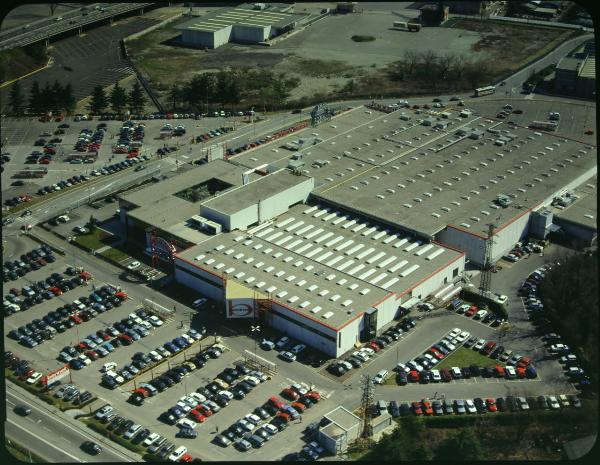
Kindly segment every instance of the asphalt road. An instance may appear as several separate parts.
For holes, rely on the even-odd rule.
[[[7,419],[5,424],[6,436],[29,448],[42,458],[54,463],[67,462],[129,462],[142,460],[136,455],[128,451],[123,452],[121,447],[89,430],[81,423],[68,417],[68,415],[53,408],[11,383],[7,383],[6,402]],[[80,447],[83,441],[92,440],[102,446],[102,452],[95,456],[85,453]],[[33,412],[25,417],[17,415],[13,410],[18,404],[27,404]]]

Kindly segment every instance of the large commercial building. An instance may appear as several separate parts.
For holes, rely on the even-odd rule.
[[[186,46],[216,48],[230,42],[243,43],[260,43],[296,28],[297,24],[306,15],[283,12],[288,9],[264,3],[259,3],[252,5],[242,5],[236,8],[220,10],[188,21],[176,27],[182,34],[182,41]]]
[[[561,59],[558,63],[555,72],[554,91],[560,94],[577,96],[590,99],[595,98],[596,92],[595,46],[593,41],[582,45],[579,50]]]
[[[597,170],[594,147],[579,141],[487,118],[478,113],[450,109],[426,115],[408,109],[385,113],[361,106],[339,114],[327,123],[295,133],[293,137],[316,139],[318,144],[287,151],[287,137],[235,156],[235,162],[217,160],[166,181],[124,196],[121,200],[122,215],[128,234],[147,234],[150,228],[187,242],[171,254],[176,281],[210,298],[225,302],[227,318],[255,318],[336,358],[379,333],[407,308],[424,299],[446,301],[457,293],[467,260],[482,265],[492,224],[494,262],[527,236],[533,222],[535,231],[544,237],[553,217],[540,214],[555,198],[593,180]],[[423,124],[426,118],[432,118],[430,127]],[[287,168],[293,156],[293,169]]]

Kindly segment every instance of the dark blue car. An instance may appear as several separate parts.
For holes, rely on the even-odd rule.
[[[173,344],[177,346],[182,349],[188,346],[189,344],[182,338],[178,337],[172,340]]]

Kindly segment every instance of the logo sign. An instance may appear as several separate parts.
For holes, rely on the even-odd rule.
[[[42,378],[42,384],[46,385],[50,384],[55,381],[59,380],[69,375],[70,371],[69,367],[70,366],[66,365],[61,368],[58,369],[53,372],[50,373]]]
[[[236,302],[232,300],[228,300],[228,307],[227,318],[254,318],[254,308],[252,303],[248,303]]]

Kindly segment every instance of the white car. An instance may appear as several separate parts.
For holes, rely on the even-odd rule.
[[[295,383],[291,385],[291,388],[295,390],[296,392],[302,396],[308,393],[308,390],[301,385],[297,383]]]
[[[206,397],[205,396],[201,394],[196,392],[193,392],[188,396],[193,398],[199,403],[206,401]]]
[[[42,374],[38,372],[35,372],[25,381],[29,384],[35,384],[42,376]]]
[[[373,383],[376,384],[383,384],[383,383],[386,379],[388,377],[389,373],[387,370],[382,370],[377,373],[377,374],[373,379]]]
[[[563,394],[558,396],[558,399],[560,403],[561,407],[565,408],[570,406],[570,402],[566,395]]]
[[[154,315],[151,315],[148,319],[149,322],[154,326],[158,327],[163,325],[163,321],[161,319]]]
[[[252,432],[255,426],[247,420],[245,419],[239,419],[237,423],[241,428],[248,432]]]
[[[470,336],[470,333],[466,331],[462,331],[457,337],[456,335],[456,339],[458,343],[462,343],[466,341]]]
[[[153,329],[153,327],[151,323],[145,320],[143,320],[140,324],[139,322],[140,326],[141,326],[147,330],[149,330]]]
[[[158,353],[159,353],[165,358],[167,358],[171,356],[171,354],[168,350],[161,346],[160,346],[155,349]]]
[[[249,413],[243,418],[247,421],[255,425],[257,425],[261,423],[261,418],[255,414]]]
[[[433,366],[438,363],[438,360],[430,354],[429,353],[427,353],[423,355],[429,362],[431,366]]]
[[[454,328],[449,334],[450,337],[453,338],[457,336],[461,333],[461,329],[459,328]]]
[[[565,353],[569,352],[570,348],[567,345],[563,344],[554,344],[550,346],[549,351],[553,353]]]
[[[496,302],[500,304],[504,304],[508,301],[508,297],[505,295],[496,294]]]
[[[464,314],[471,306],[468,304],[463,304],[457,309],[457,313]]]
[[[529,410],[530,408],[529,404],[526,399],[525,397],[518,397],[517,400],[522,411],[523,410]]]
[[[87,366],[91,364],[91,360],[84,354],[82,354],[78,357],[78,361],[79,360],[85,364]]]
[[[416,370],[419,372],[423,371],[424,369],[422,366],[413,360],[407,362],[407,366],[414,370]]]
[[[548,396],[547,399],[551,409],[560,409],[560,405],[557,398],[554,396]]]
[[[253,376],[249,375],[245,376],[242,380],[246,381],[253,386],[258,386],[256,385],[260,384],[260,380]]]
[[[176,406],[183,410],[185,414],[189,413],[191,411],[192,407],[190,407],[187,403],[182,401],[178,401],[176,404]]]
[[[279,432],[278,428],[277,428],[273,425],[269,423],[267,423],[262,426],[267,432],[273,436]]]
[[[187,452],[187,448],[183,446],[181,446],[176,449],[169,455],[168,460],[174,462],[178,462]]]
[[[140,267],[141,265],[142,264],[138,261],[134,261],[127,265],[127,268],[130,270],[134,270]]]
[[[481,319],[485,317],[488,313],[488,311],[484,310],[480,310],[475,314],[474,319]]]
[[[83,234],[87,234],[88,232],[88,230],[87,229],[83,227],[78,225],[79,226],[75,226],[73,229],[76,233]]]
[[[403,372],[408,373],[412,370],[404,364],[402,363],[398,363],[395,368],[394,370],[398,372],[405,371]]]
[[[128,316],[129,319],[133,320],[136,324],[140,324],[143,320],[136,314],[134,313],[130,313]]]
[[[453,351],[456,349],[456,346],[446,339],[443,339],[440,343],[445,346],[448,350]]]
[[[434,382],[440,382],[441,380],[441,376],[439,370],[431,370],[432,380]]]
[[[473,400],[469,399],[465,399],[465,407],[468,413],[477,413],[477,410],[474,404]]]
[[[232,393],[230,391],[226,390],[222,390],[218,392],[218,395],[220,395],[226,398],[231,401],[234,397]]]
[[[368,357],[372,357],[375,353],[375,352],[372,348],[368,347],[364,347],[358,350],[361,352],[364,352]]]
[[[298,344],[291,349],[291,352],[296,355],[300,354],[306,347],[306,345],[304,344]]]
[[[152,433],[143,441],[144,447],[145,445],[147,447],[151,445],[160,438],[160,435],[157,433]]]
[[[157,362],[161,360],[163,360],[163,356],[158,353],[159,352],[154,351],[150,351],[148,354],[150,358]]]
[[[478,351],[482,349],[485,346],[486,342],[484,339],[478,339],[476,343],[473,347],[473,349]]]
[[[369,357],[365,352],[356,351],[351,355],[354,357],[359,359],[364,362],[368,361]]]

